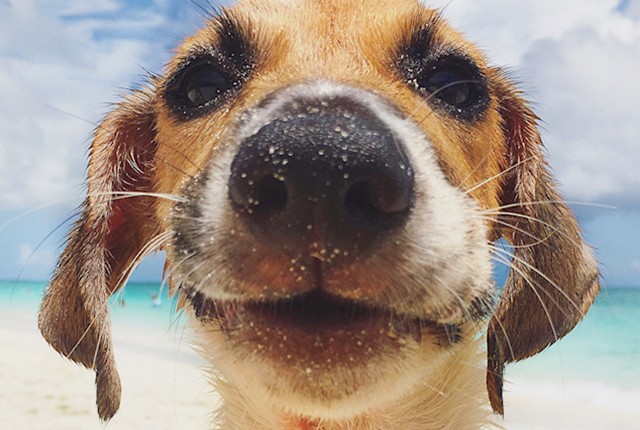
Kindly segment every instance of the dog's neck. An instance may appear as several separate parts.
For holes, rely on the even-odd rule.
[[[432,378],[420,384],[401,399],[389,405],[346,420],[332,420],[307,418],[288,415],[269,405],[256,404],[256,398],[249,399],[243,395],[232,385],[214,376],[215,387],[222,399],[221,406],[217,412],[216,427],[225,430],[244,430],[248,429],[263,430],[392,430],[467,429],[490,428],[495,424],[495,419],[488,406],[487,395],[484,388],[485,368],[483,364],[485,355],[480,346],[483,339],[473,339],[455,350],[445,364],[433,374]]]

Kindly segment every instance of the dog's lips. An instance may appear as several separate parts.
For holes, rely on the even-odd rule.
[[[202,322],[216,321],[227,335],[242,330],[249,326],[260,326],[303,336],[308,335],[313,336],[330,337],[356,333],[375,332],[390,338],[407,337],[419,342],[424,332],[434,336],[439,344],[448,345],[457,342],[460,336],[460,328],[453,324],[444,324],[425,318],[409,315],[403,315],[380,306],[374,306],[357,301],[333,296],[322,291],[318,290],[291,298],[270,301],[248,300],[220,301],[209,298],[197,291],[189,296],[196,315]]]

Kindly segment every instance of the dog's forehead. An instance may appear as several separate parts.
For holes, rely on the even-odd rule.
[[[338,38],[360,34],[369,31],[374,28],[381,28],[388,27],[390,23],[420,14],[424,14],[426,18],[433,16],[436,12],[425,7],[414,0],[332,0],[325,1],[319,0],[287,0],[268,2],[253,0],[241,1],[229,9],[234,15],[259,24],[270,27],[270,29],[292,34],[296,33],[306,41],[323,42],[311,37],[320,35],[331,36]]]
[[[349,76],[388,70],[389,61],[393,61],[398,49],[416,33],[427,29],[432,42],[463,53],[482,66],[485,62],[482,53],[443,20],[437,10],[431,9],[414,0],[296,0],[263,1],[258,0],[241,0],[228,8],[219,16],[211,18],[203,29],[183,43],[169,68],[170,72],[179,66],[180,62],[208,49],[215,48],[231,36],[229,27],[241,30],[241,35],[252,48],[262,56],[261,60],[268,64],[266,69],[279,75],[285,74],[289,81],[299,75],[308,78],[313,75],[327,78]]]

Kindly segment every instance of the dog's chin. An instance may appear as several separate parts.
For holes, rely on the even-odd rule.
[[[330,295],[318,290],[287,299],[272,301],[232,301],[214,300],[199,292],[189,294],[199,328],[205,331],[205,353],[222,371],[224,378],[233,383],[244,395],[252,396],[259,392],[290,413],[332,417],[365,411],[380,403],[397,398],[424,377],[439,364],[439,359],[461,339],[461,328],[454,324],[443,324],[413,315],[404,315],[388,309]]]

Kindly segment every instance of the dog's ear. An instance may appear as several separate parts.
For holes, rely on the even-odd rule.
[[[505,364],[527,358],[541,351],[568,333],[584,316],[599,290],[599,276],[597,266],[590,249],[583,241],[580,229],[571,211],[559,196],[545,160],[536,117],[513,87],[503,80],[498,93],[507,157],[499,223],[502,227],[496,236],[501,236],[511,244],[513,251],[510,265],[511,269],[495,313],[488,326],[488,354],[487,387],[492,407],[496,413],[503,414],[502,385]]]
[[[154,96],[150,88],[132,93],[112,111],[96,129],[91,149],[88,171],[88,192],[81,215],[70,234],[42,303],[39,316],[39,327],[44,337],[59,353],[76,362],[95,370],[98,412],[101,419],[108,420],[117,412],[120,403],[121,388],[111,344],[108,299],[126,280],[135,263],[141,256],[142,250],[153,236],[157,228],[153,220],[152,200],[147,197],[131,197],[129,193],[150,191],[155,149],[155,131]]]

